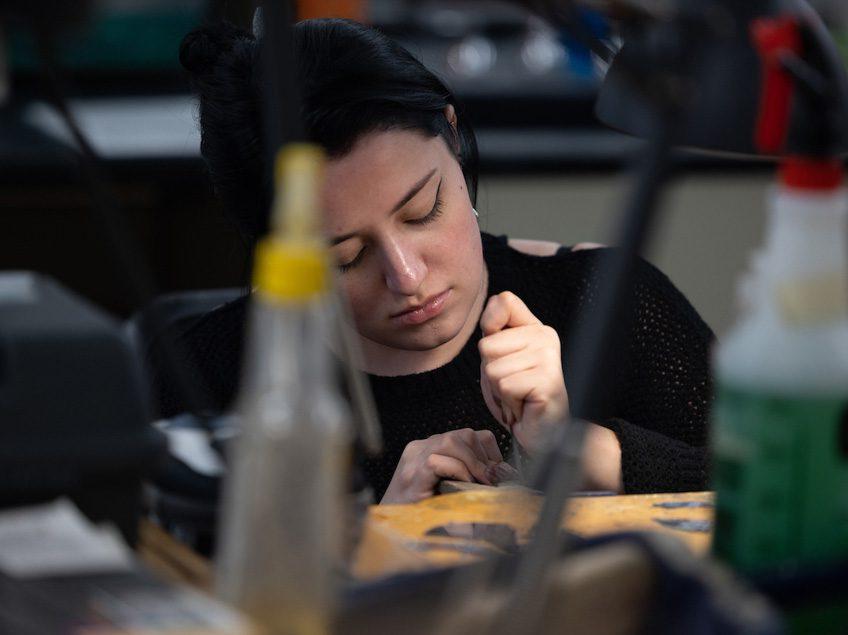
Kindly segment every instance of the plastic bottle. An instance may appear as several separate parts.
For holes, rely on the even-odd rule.
[[[247,613],[268,632],[315,635],[328,632],[332,617],[335,572],[341,563],[341,537],[346,516],[344,504],[345,483],[349,470],[352,434],[349,413],[334,379],[332,358],[328,350],[332,320],[328,256],[315,228],[323,155],[313,146],[299,144],[283,150],[277,162],[279,190],[275,205],[272,235],[260,243],[256,252],[254,286],[243,380],[237,403],[242,428],[231,459],[231,475],[225,486],[217,567],[219,595]]]
[[[717,493],[714,553],[743,573],[762,573],[784,567],[814,567],[833,558],[848,556],[848,347],[848,193],[843,185],[843,168],[837,161],[788,160],[781,169],[779,183],[771,195],[766,242],[740,290],[746,313],[716,351],[717,397],[713,418],[714,482]]]

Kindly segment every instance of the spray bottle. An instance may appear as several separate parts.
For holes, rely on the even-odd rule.
[[[271,235],[259,243],[255,256],[254,286],[243,380],[236,408],[241,420],[241,432],[231,456],[231,474],[224,491],[217,569],[219,595],[244,611],[269,632],[314,635],[328,632],[333,608],[335,568],[340,565],[344,510],[345,480],[349,472],[352,433],[350,417],[333,375],[333,361],[328,348],[333,320],[329,258],[316,226],[324,158],[321,149],[308,144],[292,144],[282,149],[276,161],[277,194],[274,204]]]
[[[714,447],[714,478],[718,496],[714,552],[743,572],[759,572],[782,566],[805,566],[848,555],[848,198],[839,161],[789,160],[784,163],[769,209],[766,243],[740,290],[747,312],[717,351],[718,398],[715,410]]]

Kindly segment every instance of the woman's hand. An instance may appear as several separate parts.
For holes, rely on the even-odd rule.
[[[541,323],[514,293],[504,292],[490,298],[481,316],[480,324],[483,335],[479,343],[481,358],[481,387],[484,399],[493,416],[503,425],[511,430],[522,447],[531,452],[536,451],[546,435],[547,428],[559,422],[566,416],[569,404],[562,369],[559,337],[554,329]]]
[[[479,321],[484,336],[479,343],[481,358],[481,387],[485,402],[495,418],[512,431],[522,447],[531,452],[537,451],[544,440],[548,427],[560,423],[568,414],[569,403],[562,370],[560,340],[555,330],[542,324],[518,297],[508,291],[491,297]],[[589,421],[583,451],[583,488],[593,490],[622,491],[621,450],[617,437],[611,430]]]
[[[415,502],[432,496],[438,481],[442,479],[451,479],[469,482],[479,482],[492,486],[505,465],[493,433],[488,430],[477,431],[470,429],[461,429],[431,436],[427,439],[414,441],[408,444],[402,454],[394,474],[381,503],[402,503]]]

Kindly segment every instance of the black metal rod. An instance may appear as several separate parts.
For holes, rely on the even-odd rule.
[[[274,183],[273,172],[277,151],[286,143],[304,141],[306,136],[301,113],[301,93],[297,77],[292,25],[297,16],[295,3],[291,0],[265,0],[260,3],[264,33],[260,39],[260,52],[263,81],[263,113],[267,167],[270,183]]]
[[[658,118],[656,135],[649,141],[645,155],[638,165],[634,192],[630,198],[620,225],[620,234],[616,249],[610,251],[608,264],[601,271],[598,308],[583,316],[576,328],[573,371],[569,393],[571,413],[590,413],[599,401],[601,393],[611,379],[617,351],[610,343],[620,341],[632,322],[632,298],[635,262],[647,243],[657,213],[659,196],[670,172],[670,157],[673,120]],[[519,564],[511,599],[500,623],[505,632],[534,632],[545,601],[545,571],[566,546],[559,525],[569,495],[578,487],[581,471],[581,458],[587,423],[581,419],[573,418],[560,428],[551,448],[541,459],[541,465],[546,466],[545,502],[541,511],[533,540],[524,553]]]
[[[263,102],[263,114],[265,126],[266,181],[273,186],[275,182],[273,173],[278,150],[286,144],[308,140],[302,114],[302,95],[297,70],[297,63],[292,24],[297,16],[296,3],[291,0],[266,0],[260,3],[261,12],[255,21],[261,23],[260,51],[264,81]],[[334,294],[336,328],[340,339],[340,352],[351,394],[351,400],[355,415],[354,420],[365,450],[372,455],[378,454],[382,447],[381,435],[376,408],[368,383],[362,371],[361,352],[351,328],[346,299],[340,296],[337,287]]]

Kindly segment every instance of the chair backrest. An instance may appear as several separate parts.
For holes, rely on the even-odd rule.
[[[243,296],[246,291],[242,288],[223,288],[174,292],[161,295],[131,317],[124,326],[138,351],[144,358],[166,330],[177,334],[189,328],[207,313],[218,307]]]
[[[133,345],[147,376],[153,410],[160,416],[171,416],[175,407],[180,411],[190,404],[182,402],[187,396],[184,392],[186,381],[191,381],[196,388],[192,402],[192,408],[202,408],[204,413],[215,402],[207,393],[205,384],[192,365],[190,351],[186,350],[181,341],[182,336],[209,313],[245,295],[247,290],[240,288],[220,289],[183,291],[162,295],[131,317],[124,326],[128,338]],[[187,369],[180,382],[175,374],[180,367]],[[210,403],[204,403],[209,397]]]

